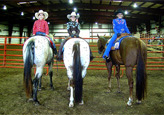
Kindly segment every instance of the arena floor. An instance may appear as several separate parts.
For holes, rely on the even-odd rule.
[[[107,77],[107,70],[102,70],[97,71],[95,70],[89,70],[84,80],[83,95],[83,99],[85,104],[81,106],[76,104],[74,108],[68,108],[69,98],[69,91],[67,91],[67,80],[66,70],[59,70],[57,77],[57,70],[54,70],[54,74],[53,81],[55,87],[54,91],[50,90],[49,83],[49,76],[43,76],[42,85],[42,90],[38,94],[38,98],[41,104],[40,106],[36,106],[31,102],[26,102],[25,92],[23,86],[23,69],[0,68],[0,114],[13,114],[11,115],[20,114],[164,114],[164,89],[163,85],[164,81],[164,71],[147,71],[148,77],[148,91],[147,98],[139,105],[135,103],[136,99],[134,97],[134,102],[132,107],[126,107],[126,103],[128,99],[128,95],[129,87],[128,89],[127,79],[125,75],[120,79],[121,87],[121,93],[117,93],[117,87],[116,80],[113,76],[112,81],[112,92],[107,94],[107,84],[108,86]],[[135,79],[135,72],[134,74],[134,81]],[[135,93],[135,87],[134,89],[134,95]]]

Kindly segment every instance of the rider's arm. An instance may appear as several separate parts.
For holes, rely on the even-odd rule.
[[[71,24],[67,23],[67,30],[70,36],[72,35],[72,33],[70,29],[70,25]]]
[[[35,20],[33,27],[33,35],[37,34],[36,33],[36,22]]]
[[[116,28],[116,22],[117,21],[113,20],[113,29],[115,34],[118,34],[118,32]]]
[[[45,21],[45,25],[46,35],[50,34],[49,33],[49,27],[47,21]]]
[[[80,33],[80,24],[78,22],[78,28],[77,26],[76,33],[78,37]]]

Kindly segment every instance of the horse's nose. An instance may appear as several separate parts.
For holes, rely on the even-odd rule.
[[[101,54],[101,51],[98,51],[99,54]]]

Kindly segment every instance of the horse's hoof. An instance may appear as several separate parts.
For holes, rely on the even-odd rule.
[[[129,97],[129,101],[127,102],[127,106],[132,106],[133,100],[134,99]]]
[[[111,93],[112,92],[109,88],[106,92],[107,93]]]
[[[117,93],[121,93],[120,89],[119,91],[118,89]]]
[[[128,101],[127,104],[127,106],[132,106],[132,103]]]
[[[67,87],[68,92],[70,89],[70,87]]]
[[[141,104],[141,100],[137,100],[137,104]]]
[[[84,101],[82,100],[80,104],[79,102],[79,105],[84,105]]]
[[[33,98],[30,98],[26,101],[29,102],[33,102]]]
[[[53,87],[50,88],[52,91],[56,89]]]
[[[41,105],[39,101],[35,101],[35,106],[37,106]]]
[[[128,103],[127,101],[127,106],[132,106],[132,103],[133,101],[130,97]]]
[[[69,105],[70,108],[75,106],[74,105],[74,104],[70,102]]]

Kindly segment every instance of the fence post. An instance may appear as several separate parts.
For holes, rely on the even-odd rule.
[[[47,68],[47,72],[46,74],[47,76],[49,72],[49,68]]]
[[[5,37],[4,46],[4,53],[3,62],[3,66],[7,65],[6,64],[6,47],[7,41],[7,37]]]

